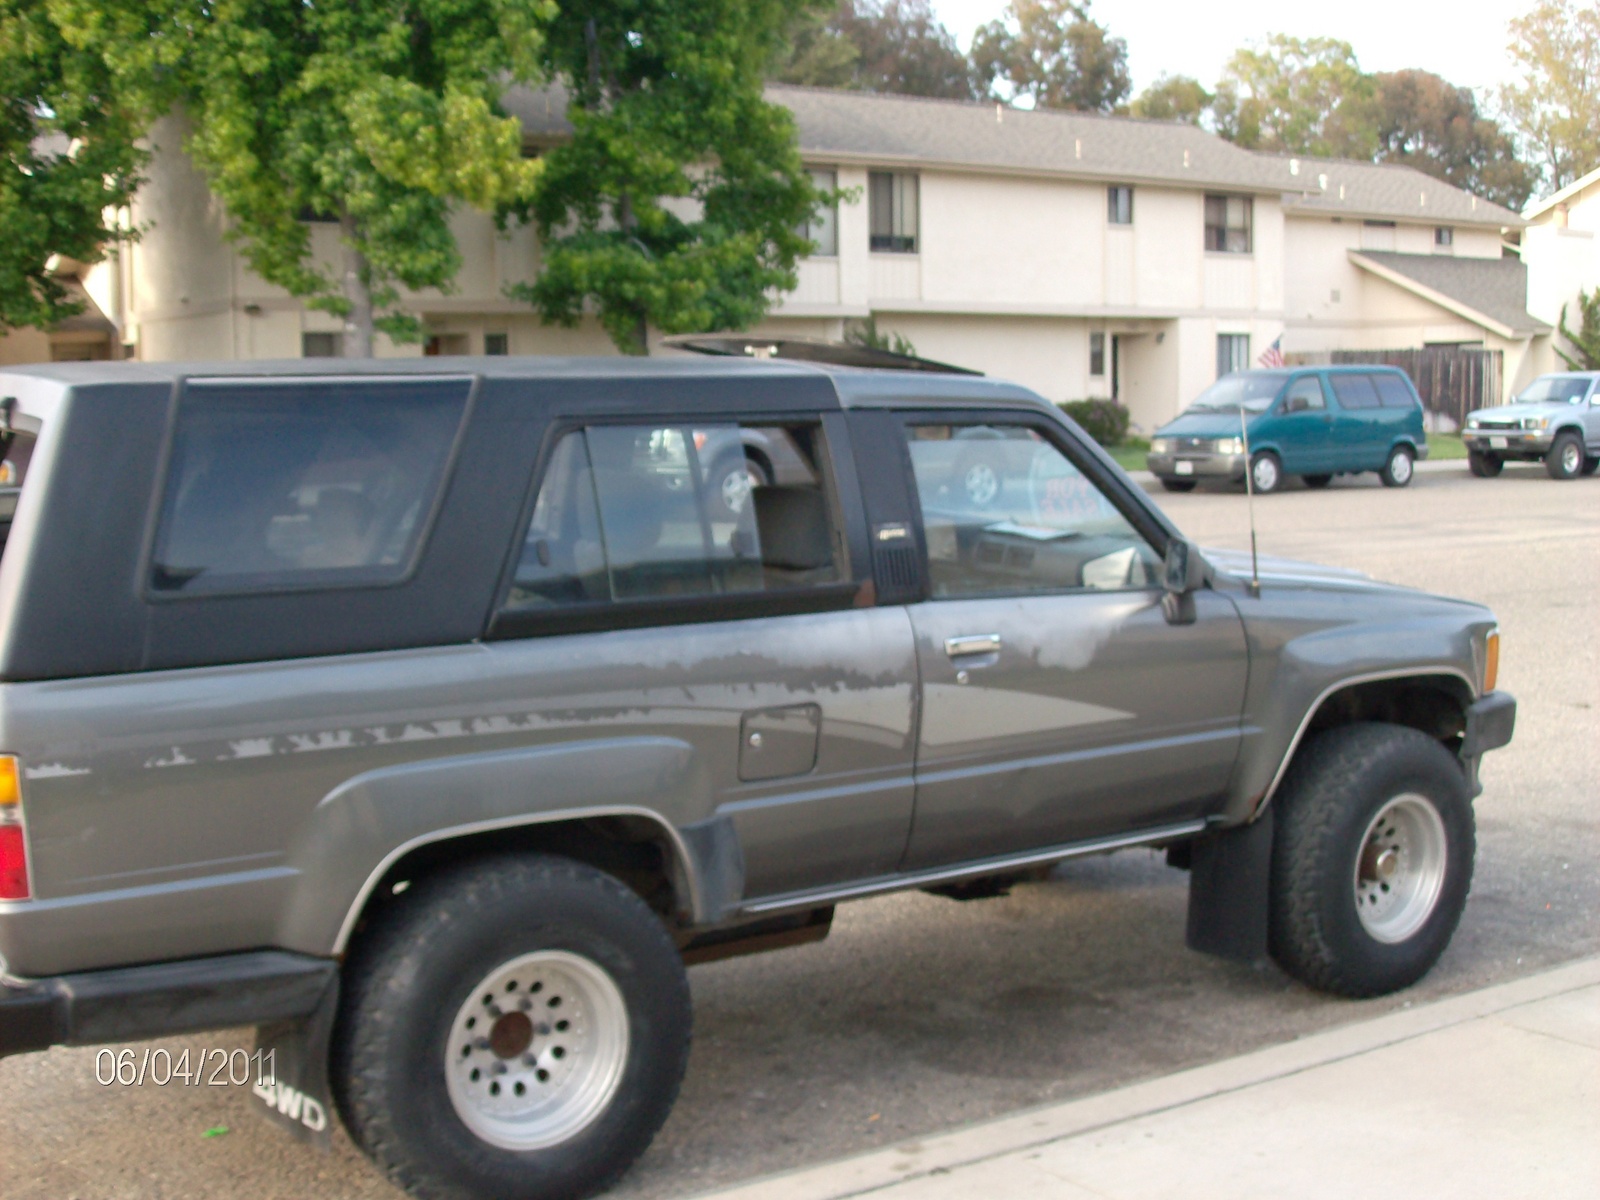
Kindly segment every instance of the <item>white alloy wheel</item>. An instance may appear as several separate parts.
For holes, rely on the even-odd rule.
[[[727,471],[721,480],[720,489],[722,503],[728,512],[736,515],[741,513],[753,488],[760,485],[763,481],[755,477],[753,469],[748,466]]]
[[[1448,856],[1445,826],[1435,805],[1422,795],[1407,792],[1388,801],[1368,825],[1355,866],[1355,898],[1357,914],[1363,928],[1375,940],[1388,944],[1401,943],[1417,932],[1431,916],[1441,894]]]
[[[1575,439],[1569,439],[1563,446],[1561,458],[1561,466],[1563,471],[1569,475],[1577,474],[1583,465],[1583,448],[1581,443]]]
[[[1280,469],[1277,459],[1270,454],[1262,454],[1251,463],[1252,481],[1255,491],[1268,494],[1276,489],[1280,480]]]
[[[1391,460],[1389,471],[1391,477],[1397,485],[1403,485],[1411,480],[1414,468],[1411,456],[1403,451],[1395,454]]]
[[[565,951],[542,950],[520,956],[497,967],[478,983],[456,1014],[444,1054],[448,1094],[458,1116],[473,1134],[492,1145],[515,1151],[536,1150],[561,1143],[579,1132],[603,1112],[617,1091],[628,1058],[629,1024],[623,995],[608,973],[589,959]]]
[[[1000,489],[1000,481],[995,469],[986,463],[979,462],[970,466],[964,474],[964,485],[970,502],[980,507],[988,505],[997,495]]]

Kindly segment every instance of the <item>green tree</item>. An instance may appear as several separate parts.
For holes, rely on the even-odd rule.
[[[1518,159],[1512,137],[1494,122],[1481,114],[1472,90],[1454,86],[1437,75],[1418,69],[1373,75],[1376,91],[1376,127],[1379,161],[1403,164],[1514,210],[1520,210],[1535,186],[1537,172]]]
[[[151,109],[178,108],[191,124],[186,147],[227,214],[229,234],[256,272],[317,308],[343,317],[345,355],[370,356],[375,328],[401,341],[420,335],[418,319],[398,308],[399,287],[450,289],[461,260],[447,221],[453,204],[464,203],[488,210],[530,195],[540,164],[522,157],[520,128],[497,103],[509,81],[537,79],[543,26],[554,13],[552,0],[349,0],[288,4],[272,0],[50,0],[77,44],[98,52],[125,85],[146,95]],[[338,221],[342,260],[331,268],[312,254],[308,214]]]
[[[1163,74],[1133,100],[1129,110],[1132,116],[1148,119],[1185,122],[1198,125],[1215,98],[1195,79],[1184,76],[1170,76]]]
[[[534,202],[513,212],[532,219],[544,246],[540,275],[512,293],[532,303],[546,322],[575,326],[591,306],[619,349],[647,353],[649,327],[672,333],[746,328],[767,312],[776,294],[796,286],[796,261],[811,249],[800,227],[818,204],[836,199],[813,186],[800,161],[792,115],[763,97],[763,73],[778,53],[794,7],[788,0],[706,0],[689,6],[669,0],[596,0],[563,10],[548,29],[547,68],[568,83],[573,138],[550,152]]]
[[[1511,21],[1508,52],[1517,65],[1522,78],[1501,88],[1500,104],[1509,124],[1526,141],[1552,192],[1600,166],[1600,3],[1585,3],[1581,0],[1544,0],[1531,11]]]
[[[130,203],[145,156],[135,143],[141,124],[137,107],[130,107],[96,55],[82,53],[66,41],[43,5],[29,0],[0,0],[0,232],[0,332],[19,326],[47,327],[80,310],[47,266],[54,255],[89,264],[124,236],[106,214]]]
[[[832,10],[805,9],[792,27],[773,77],[783,82],[878,92],[957,99],[975,98],[967,60],[957,47],[953,35],[936,18],[929,0],[840,0]]]
[[[1580,290],[1578,300],[1580,327],[1575,331],[1567,326],[1567,305],[1562,306],[1557,329],[1573,348],[1575,354],[1570,356],[1557,347],[1556,352],[1572,370],[1600,370],[1600,287],[1591,294]]]
[[[1376,129],[1376,84],[1362,72],[1350,44],[1330,38],[1300,39],[1272,33],[1263,48],[1237,50],[1216,89],[1211,115],[1218,133],[1245,148],[1328,157],[1373,158],[1379,145]]]
[[[971,49],[974,77],[984,89],[1008,99],[1026,97],[1039,107],[1111,113],[1132,92],[1125,40],[1109,36],[1109,29],[1090,18],[1090,0],[1011,0],[1003,17],[976,30]]]
[[[870,314],[864,319],[848,323],[843,332],[844,344],[891,352],[900,355],[916,357],[915,345],[898,331],[880,331],[876,322],[876,314]]]

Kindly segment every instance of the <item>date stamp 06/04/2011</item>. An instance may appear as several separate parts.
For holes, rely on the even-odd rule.
[[[275,1051],[211,1048],[169,1050],[165,1047],[101,1049],[95,1054],[95,1080],[102,1086],[160,1086],[213,1087],[250,1085],[258,1089],[271,1089],[276,1083]]]

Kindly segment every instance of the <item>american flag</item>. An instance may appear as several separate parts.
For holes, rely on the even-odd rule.
[[[1261,353],[1257,360],[1258,366],[1270,368],[1282,367],[1286,364],[1281,348],[1281,335],[1270,344],[1266,350]]]

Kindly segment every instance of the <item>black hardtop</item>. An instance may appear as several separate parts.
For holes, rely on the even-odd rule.
[[[808,407],[874,407],[907,402],[1039,405],[1040,396],[1017,385],[978,376],[861,368],[775,359],[741,359],[669,354],[658,356],[506,356],[339,359],[322,358],[228,362],[94,362],[27,365],[0,370],[0,393],[8,376],[60,383],[64,390],[171,387],[187,382],[231,380],[250,381],[341,378],[380,379],[413,376],[472,376],[494,384],[583,384],[578,393],[619,399],[617,385],[632,382],[668,385],[640,391],[647,407],[683,405],[682,387],[704,382],[717,392],[732,385],[766,385],[740,388],[743,407],[785,409],[803,401]],[[552,396],[547,387],[535,388],[545,402]]]

